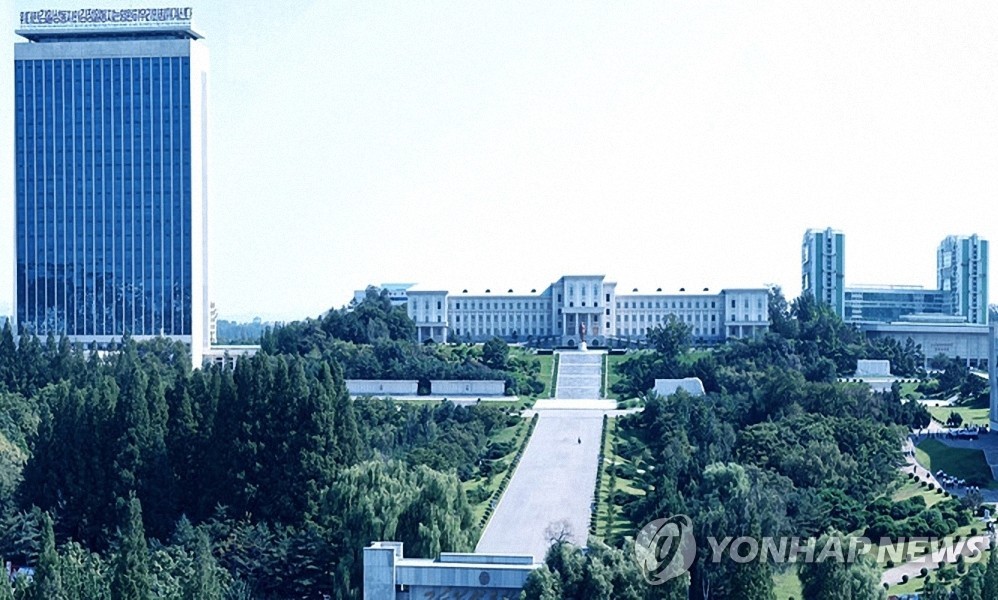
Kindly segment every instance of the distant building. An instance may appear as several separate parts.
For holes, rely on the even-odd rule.
[[[921,286],[899,285],[887,285],[883,286],[846,286],[844,296],[844,320],[855,323],[872,322],[888,323],[900,320],[904,316],[916,314],[929,314],[940,315],[947,314],[947,294],[937,289],[926,289]]]
[[[816,300],[830,306],[839,317],[844,317],[844,233],[828,228],[823,230],[809,228],[804,235],[802,245],[802,292],[813,296]]]
[[[257,345],[214,345],[204,351],[203,362],[204,365],[214,364],[226,368],[233,368],[240,360],[251,357],[261,350],[261,346]]]
[[[818,300],[832,307],[845,321],[859,325],[866,323],[893,323],[911,315],[948,315],[962,317],[965,322],[972,324],[986,324],[988,320],[988,242],[976,235],[966,236],[948,236],[938,245],[936,266],[938,288],[932,289],[910,285],[846,285],[844,274],[844,233],[830,229],[810,229],[805,232],[802,247],[802,293],[811,294]]]
[[[411,283],[384,283],[379,286],[370,286],[369,290],[371,288],[380,293],[385,291],[392,306],[402,306],[406,304],[407,300],[407,291],[415,285]],[[352,304],[356,305],[365,299],[367,294],[367,289],[355,290]]]
[[[925,359],[923,367],[927,367],[932,358],[940,354],[954,359],[959,358],[969,366],[982,368],[990,364],[988,325],[966,323],[962,317],[941,315],[909,315],[899,321],[890,323],[865,323],[859,326],[869,339],[892,338],[904,343],[909,338],[922,349]]]
[[[989,427],[992,432],[998,431],[998,322],[992,322],[988,327],[988,342],[989,362],[988,367],[990,392]]]
[[[445,342],[455,340],[481,342],[497,336],[511,342],[531,341],[553,345],[574,345],[581,341],[581,333],[584,328],[587,343],[595,346],[643,342],[650,330],[665,323],[672,317],[688,325],[694,340],[700,343],[716,343],[731,338],[755,337],[769,329],[768,288],[726,289],[713,293],[706,289],[687,293],[683,287],[678,292],[666,293],[659,288],[652,292],[617,293],[617,283],[606,281],[604,275],[566,275],[539,292],[518,293],[511,289],[473,293],[465,289],[458,293],[437,289],[419,289],[416,285],[407,290],[407,310],[416,327],[418,341]]]
[[[939,289],[947,293],[947,313],[964,316],[969,323],[986,324],[988,316],[988,242],[975,234],[970,236],[949,236],[940,243],[937,253],[937,280]]]

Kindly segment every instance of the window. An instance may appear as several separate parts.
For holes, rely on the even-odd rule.
[[[731,301],[731,308],[736,308],[736,301],[737,300],[733,299]]]
[[[442,302],[438,300],[437,303],[437,310],[441,310],[442,308]]]

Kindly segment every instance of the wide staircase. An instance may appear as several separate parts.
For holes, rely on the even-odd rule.
[[[594,352],[560,352],[559,360],[555,399],[599,399],[601,390],[603,353]]]

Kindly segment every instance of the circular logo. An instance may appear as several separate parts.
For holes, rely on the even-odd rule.
[[[673,517],[654,520],[643,527],[636,537],[634,547],[635,560],[646,582],[652,585],[660,585],[687,572],[696,557],[696,545],[690,518],[684,515],[678,515]]]
[[[479,580],[480,584],[484,586],[490,584],[490,574],[486,571],[482,571],[479,576]]]

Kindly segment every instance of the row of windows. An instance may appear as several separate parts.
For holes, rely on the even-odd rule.
[[[484,301],[472,302],[465,301],[463,310],[507,310],[507,304],[509,310],[542,310],[549,311],[551,308],[550,303],[537,301],[517,302],[498,302]],[[453,310],[457,311],[462,310],[462,302],[455,300]]]
[[[647,322],[653,322],[660,323],[667,320],[670,316],[689,323],[707,321],[707,314],[665,315],[658,313],[655,314],[642,314],[632,315],[626,314],[622,315],[618,314],[615,320],[626,322]],[[717,314],[710,314],[710,322],[716,322],[717,318]]]
[[[629,336],[647,336],[654,327],[625,327],[618,330],[618,335]],[[717,327],[706,328],[708,327],[694,327],[691,332],[694,337],[713,336],[717,336]]]
[[[466,329],[455,328],[454,333],[458,336],[485,336],[534,335],[550,335],[548,331],[534,327],[529,327],[522,330],[505,327],[474,327]]]
[[[593,284],[591,289],[593,297],[598,297],[600,292],[600,288],[599,284]],[[574,284],[567,284],[567,293],[568,297],[574,297],[575,286]],[[587,286],[583,284],[579,284],[579,291],[581,297],[586,297],[587,293]],[[609,301],[609,296],[606,300]]]
[[[658,309],[662,308],[683,309],[685,308],[692,309],[708,308],[708,302],[704,300],[701,307],[701,301],[686,301],[680,300],[677,307],[677,301],[671,301],[671,307],[669,301],[625,301],[622,302],[618,300],[615,305],[619,309],[623,308],[626,309],[631,308],[635,309],[654,308]],[[709,301],[709,308],[716,308],[716,301]]]
[[[542,314],[524,315],[508,315],[506,314],[496,315],[493,320],[493,315],[489,314],[483,315],[466,315],[466,322],[478,323],[479,322],[490,322],[494,321],[503,323],[507,322],[507,315],[509,323],[515,322],[519,323],[522,319],[527,322],[540,323],[547,323],[546,315]],[[461,315],[457,315],[453,318],[455,323],[461,323]]]

